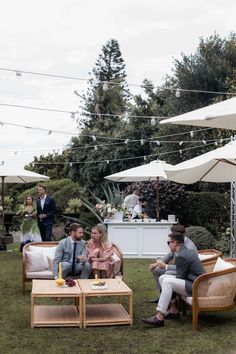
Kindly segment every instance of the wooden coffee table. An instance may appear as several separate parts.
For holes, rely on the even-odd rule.
[[[40,327],[77,326],[82,328],[82,294],[80,288],[77,283],[74,287],[70,287],[62,288],[58,286],[54,280],[44,280],[34,279],[32,283],[31,302],[31,328]],[[36,305],[36,298],[75,298],[75,305],[63,305],[59,304],[51,305]]]
[[[104,279],[107,285],[107,289],[99,289],[93,290],[91,286],[92,279],[79,279],[78,283],[81,289],[83,298],[83,327],[92,326],[117,325],[126,324],[133,325],[133,295],[132,291],[123,281],[119,281],[115,279]],[[117,303],[112,303],[106,304],[102,303],[96,304],[88,304],[87,302],[88,298],[92,298],[93,297],[118,297],[120,301]],[[128,297],[128,312],[121,303],[122,297]]]

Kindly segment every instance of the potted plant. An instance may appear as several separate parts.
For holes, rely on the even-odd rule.
[[[78,218],[79,216],[79,210],[82,205],[82,202],[80,198],[73,198],[68,201],[68,206],[63,214],[64,215],[66,216]]]

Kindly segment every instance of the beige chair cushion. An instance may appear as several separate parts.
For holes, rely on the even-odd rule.
[[[39,250],[39,252],[33,251],[35,252],[31,252],[25,251],[26,261],[26,267],[28,272],[33,272],[44,271],[45,269],[45,263],[43,259],[42,254]]]
[[[26,272],[26,278],[29,279],[53,279],[53,275],[52,271],[48,270],[43,270],[45,271],[31,272]]]

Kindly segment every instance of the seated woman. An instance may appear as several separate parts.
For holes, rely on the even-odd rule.
[[[110,243],[108,241],[106,232],[103,226],[97,225],[92,228],[91,233],[91,239],[87,243],[88,260],[91,263],[93,274],[99,278],[114,278],[114,266],[115,262],[113,252],[113,245]]]

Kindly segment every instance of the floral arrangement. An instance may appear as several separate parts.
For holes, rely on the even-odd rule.
[[[116,212],[120,211],[124,211],[122,209],[124,208],[120,207],[116,207],[116,208],[112,206],[112,204],[104,202],[106,201],[101,201],[103,202],[96,204],[96,206],[95,207],[101,216],[101,217],[106,218],[112,218]]]

